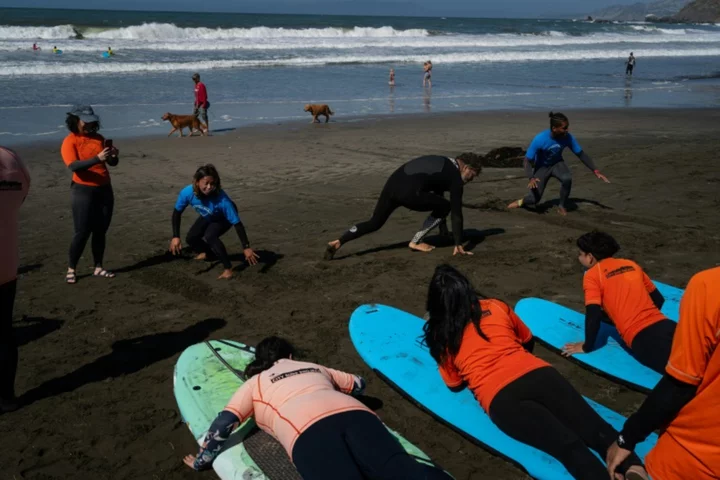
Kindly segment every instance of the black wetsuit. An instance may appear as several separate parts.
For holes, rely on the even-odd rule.
[[[462,202],[464,183],[456,162],[448,157],[440,156],[423,156],[408,162],[395,171],[389,178],[383,189],[371,219],[353,226],[340,237],[341,245],[381,228],[395,209],[402,207],[415,211],[431,213],[421,229],[412,240],[417,244],[433,228],[443,223],[449,213],[452,218],[452,227],[455,245],[460,245],[462,241],[463,223]],[[444,199],[443,192],[450,192],[450,200]]]

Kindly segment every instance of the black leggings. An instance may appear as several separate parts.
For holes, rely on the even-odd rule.
[[[431,212],[430,216],[436,219],[443,219],[448,216],[451,210],[450,201],[446,199],[440,194],[429,192],[408,190],[406,186],[407,176],[401,169],[389,178],[381,193],[372,216],[370,220],[358,224],[352,227],[341,236],[339,240],[343,244],[380,229],[386,222],[392,213],[399,207],[404,207],[412,211],[425,212]]]
[[[561,462],[572,476],[579,479],[608,480],[607,468],[588,448],[595,450],[604,460],[608,448],[616,440],[618,432],[595,412],[576,390],[553,367],[544,367],[529,372],[506,386],[497,393],[490,406],[490,418],[503,432],[515,439],[549,454]],[[623,473],[632,465],[642,465],[640,460],[634,452],[618,471]]]
[[[72,204],[72,212],[75,232],[69,249],[69,267],[75,270],[89,238],[92,234],[92,252],[95,267],[102,266],[106,243],[106,234],[111,222],[114,205],[114,197],[111,185],[97,187],[81,185],[73,182],[71,186]]]
[[[666,318],[647,327],[639,332],[632,341],[631,350],[634,357],[641,363],[651,369],[663,375],[669,359],[674,335],[677,323]]]
[[[232,267],[226,248],[219,237],[225,234],[232,226],[226,219],[214,220],[200,216],[191,227],[186,238],[186,242],[194,251],[204,253],[212,253],[221,261],[225,269],[231,269]]]
[[[18,361],[18,349],[13,332],[12,323],[14,302],[16,293],[16,280],[0,285],[0,399],[9,400],[14,399],[14,385]]]
[[[372,412],[357,410],[335,414],[318,421],[312,425],[298,437],[292,451],[292,460],[304,480],[368,480],[451,480],[450,476],[441,470],[418,462],[408,454],[396,439]]]
[[[572,183],[572,176],[570,171],[564,161],[560,161],[554,165],[547,167],[541,167],[533,173],[533,178],[538,178],[540,181],[537,187],[531,190],[523,199],[523,204],[528,206],[535,205],[540,202],[549,179],[554,178],[558,179],[561,183],[560,198],[559,206],[564,208],[571,191]]]

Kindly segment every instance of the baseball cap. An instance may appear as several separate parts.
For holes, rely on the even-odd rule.
[[[99,121],[99,116],[95,115],[94,111],[92,107],[88,105],[76,105],[72,107],[71,112],[66,112],[70,115],[76,116],[85,123],[91,123]]]

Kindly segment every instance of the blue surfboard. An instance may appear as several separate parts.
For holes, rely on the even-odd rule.
[[[665,314],[667,318],[678,322],[679,316],[679,311],[680,301],[684,293],[684,289],[682,289],[659,282],[653,281],[658,290],[663,296],[666,299],[661,310],[663,314]]]
[[[626,348],[617,331],[612,325],[602,323],[596,343],[597,349],[590,353],[575,354],[570,358],[581,365],[637,390],[645,392],[651,391],[660,379],[661,375],[638,362]],[[536,298],[525,298],[518,302],[514,310],[533,333],[536,338],[553,350],[560,351],[565,344],[584,340],[585,318],[583,314],[549,301]]]
[[[482,447],[518,465],[536,479],[547,480],[573,479],[559,462],[552,457],[534,448],[519,442],[506,435],[495,426],[468,389],[456,394],[447,388],[441,378],[435,361],[421,342],[423,320],[406,312],[384,305],[373,304],[359,306],[351,315],[349,327],[351,340],[363,360],[386,381],[413,402],[447,425]],[[624,417],[586,398],[593,408],[616,429],[620,430],[625,421]],[[653,433],[646,441],[638,445],[636,451],[642,459],[657,442],[657,436]]]

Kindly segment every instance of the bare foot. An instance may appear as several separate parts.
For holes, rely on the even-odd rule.
[[[219,279],[229,279],[233,277],[233,273],[232,269],[225,269],[222,273],[218,278]]]
[[[518,208],[521,206],[521,202],[520,200],[516,200],[508,205],[507,208],[509,209],[513,209]]]
[[[336,241],[329,242],[326,248],[324,255],[324,259],[327,260],[332,260],[335,254],[339,249],[341,246],[340,240],[334,240]]]
[[[562,216],[567,216],[567,210],[563,207],[558,207],[558,213]]]
[[[427,253],[430,252],[435,249],[435,247],[423,242],[424,243],[416,243],[410,242],[408,245],[409,248],[413,250]]]
[[[194,257],[195,260],[206,260],[207,258],[207,254],[205,253],[201,253]]]

